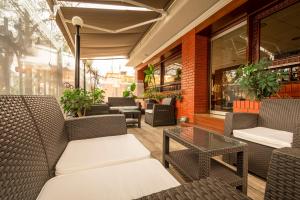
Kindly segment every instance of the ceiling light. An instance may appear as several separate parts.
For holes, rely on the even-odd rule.
[[[58,1],[60,6],[63,7],[72,7],[85,8],[100,9],[117,10],[121,10],[138,11],[150,11],[149,9],[140,7],[127,6],[113,5],[102,4],[94,3],[88,3],[67,1]]]

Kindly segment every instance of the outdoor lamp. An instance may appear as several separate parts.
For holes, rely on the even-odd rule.
[[[78,16],[74,16],[72,19],[72,23],[74,26],[78,26],[82,27],[83,25],[83,20]]]
[[[75,88],[79,88],[80,86],[80,35],[79,31],[80,29],[83,25],[83,20],[78,16],[74,16],[72,19],[72,23],[75,27],[76,28],[75,39]]]

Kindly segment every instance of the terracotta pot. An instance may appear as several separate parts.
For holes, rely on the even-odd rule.
[[[240,112],[255,113],[259,113],[260,105],[260,101],[241,100],[235,100],[233,106],[233,112]]]

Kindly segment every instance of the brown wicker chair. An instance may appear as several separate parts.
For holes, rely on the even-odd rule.
[[[225,121],[225,129],[224,134],[230,137],[234,137],[232,134],[233,130],[254,128],[255,127],[264,127],[279,130],[287,131],[293,133],[293,140],[292,147],[300,147],[300,99],[267,99],[262,101],[261,105],[260,114],[248,113],[227,113]],[[266,178],[270,160],[272,152],[275,148],[235,137],[237,139],[248,143],[249,153],[249,171],[261,177]],[[235,164],[235,155],[230,155],[228,156],[224,156],[224,161],[230,164]]]
[[[175,98],[164,98],[161,104],[147,104],[147,107],[145,111],[145,122],[155,127],[156,126],[174,125],[176,124],[175,109]]]
[[[267,200],[282,200],[286,199],[291,200],[298,200],[300,196],[300,149],[298,148],[281,148],[273,151],[269,168],[267,182],[264,199]],[[202,200],[222,200],[226,199],[235,200],[251,199],[246,196],[226,183],[216,179],[207,178],[209,179],[204,179],[190,183],[156,193],[140,198],[142,200],[165,200],[169,199],[176,200],[180,200],[184,199],[191,200],[195,199]]]

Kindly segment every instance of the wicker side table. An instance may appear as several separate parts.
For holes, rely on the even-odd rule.
[[[134,110],[123,109],[119,110],[119,112],[124,114],[126,119],[126,124],[128,125],[133,124],[137,124],[140,129],[141,127],[141,111],[139,110]]]
[[[163,162],[165,167],[168,168],[170,164],[182,174],[184,178],[188,181],[198,180],[209,177],[216,178],[226,182],[230,185],[240,190],[247,195],[248,156],[247,151],[247,144],[242,142],[195,127],[175,127],[177,128],[165,129],[163,135]],[[212,157],[228,154],[231,153],[237,153],[237,170],[233,170]],[[184,150],[170,151],[169,146],[170,138],[186,147]]]

